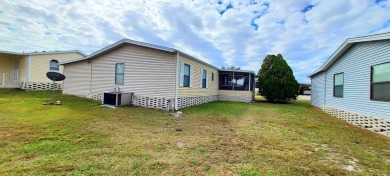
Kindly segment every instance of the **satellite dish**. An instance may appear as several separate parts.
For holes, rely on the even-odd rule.
[[[60,104],[62,103],[55,103],[54,100],[54,95],[55,89],[54,89],[56,85],[55,82],[56,81],[62,81],[66,78],[63,74],[56,72],[47,72],[46,75],[49,79],[53,81],[52,90],[52,100],[50,103],[46,103],[43,105],[51,104],[49,105]]]
[[[56,72],[47,72],[46,76],[51,80],[54,81],[62,81],[66,78],[63,74]]]

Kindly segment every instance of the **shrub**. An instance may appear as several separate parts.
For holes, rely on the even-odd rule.
[[[259,80],[259,94],[263,96],[267,101],[272,102],[279,101],[284,102],[288,101],[295,100],[298,95],[299,91],[299,85],[294,76],[291,68],[283,58],[281,54],[276,55],[278,56],[272,55],[267,55],[264,60],[260,70],[258,74]]]

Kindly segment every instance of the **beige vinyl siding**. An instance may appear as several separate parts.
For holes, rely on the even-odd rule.
[[[19,80],[20,82],[25,81],[27,73],[28,61],[27,56],[21,56],[19,60]]]
[[[72,53],[64,53],[52,54],[32,55],[31,58],[31,63],[30,78],[29,82],[51,82],[51,80],[46,77],[46,72],[50,71],[49,66],[50,61],[54,59],[58,61],[58,62],[62,62],[75,59],[81,58],[84,57],[80,54],[76,52]],[[60,66],[60,70],[57,72],[62,73],[63,73],[63,66]]]
[[[0,55],[0,84],[2,84],[3,78],[3,73],[11,71],[14,69],[14,58],[16,57],[15,55],[1,54]]]
[[[176,54],[144,47],[130,44],[128,44],[98,57],[92,60],[93,67],[92,82],[92,93],[97,94],[104,92],[113,91],[115,87],[119,87],[124,92],[134,92],[135,95],[141,96],[174,98],[175,82],[175,72]],[[115,67],[116,63],[125,63],[124,74],[124,85],[115,85]]]
[[[78,96],[85,97],[87,93],[89,93],[91,78],[91,64],[89,64],[87,59],[86,61],[82,61],[68,64],[64,66],[64,74],[66,78],[63,82],[63,94],[74,95]]]
[[[183,87],[179,84],[178,93],[178,97],[191,97],[204,96],[217,95],[218,93],[218,70],[216,70],[216,69],[201,63],[188,58],[184,56],[180,56],[179,59],[178,79],[180,80],[177,82],[180,83],[181,76],[181,63],[185,63],[192,66],[193,70],[193,72],[192,87]],[[208,88],[201,88],[200,85],[201,73],[201,69],[206,70],[207,70],[208,78]],[[214,81],[212,81],[212,73],[214,73]]]
[[[218,90],[218,95],[227,96],[251,96],[253,95],[253,91],[241,91],[225,90]]]

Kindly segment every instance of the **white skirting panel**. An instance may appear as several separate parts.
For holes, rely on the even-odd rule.
[[[344,120],[350,123],[368,130],[384,135],[390,137],[390,122],[389,120],[381,119],[369,116],[359,114],[342,110],[335,108],[331,106],[326,106],[322,109],[326,112],[331,115]]]
[[[54,83],[40,82],[29,82],[23,83],[25,82],[20,82],[20,87],[21,89],[30,90],[52,90],[53,87],[53,85],[55,90],[62,90],[62,83],[58,83],[52,84]]]
[[[214,101],[232,101],[247,102],[251,102],[253,98],[246,96],[226,96],[212,95],[210,96],[187,97],[178,98],[178,107],[179,109],[197,105]],[[174,98],[154,97],[142,96],[134,95],[131,101],[133,106],[139,106],[158,109],[169,110],[173,110],[174,108]],[[102,100],[102,94],[88,94],[87,93],[86,98],[97,100]]]
[[[218,95],[218,101],[231,101],[244,102],[248,103],[252,102],[252,97],[250,96],[232,96],[222,95]]]
[[[212,96],[208,96],[190,97],[178,98],[178,109],[188,107],[201,104],[210,102],[218,100],[217,95],[210,95]]]

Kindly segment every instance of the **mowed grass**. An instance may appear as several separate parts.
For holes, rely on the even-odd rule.
[[[45,106],[41,104],[49,101],[51,93],[47,91],[35,91],[4,90],[0,91],[0,175],[204,175],[390,175],[390,142],[389,138],[361,129],[324,113],[320,109],[312,107],[307,101],[297,101],[291,104],[215,102],[183,109],[184,116],[172,117],[169,112],[137,107],[126,107],[115,109],[100,107],[98,102],[71,96],[63,96],[57,91],[57,98],[64,103],[60,106]],[[176,142],[182,142],[185,147],[178,147]]]

